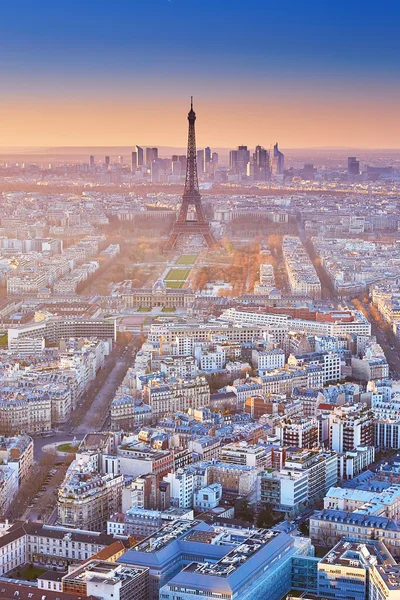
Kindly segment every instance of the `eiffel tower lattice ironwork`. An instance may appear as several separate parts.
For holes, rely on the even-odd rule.
[[[177,220],[174,223],[172,231],[165,247],[166,251],[171,250],[175,247],[180,237],[197,235],[202,237],[209,249],[217,249],[218,245],[210,229],[209,223],[205,219],[201,203],[201,196],[199,191],[197,167],[196,145],[195,134],[195,125],[196,115],[193,109],[193,97],[191,97],[191,109],[188,114],[189,129],[188,138],[186,177],[182,203]],[[193,205],[196,216],[196,220],[188,220],[188,214],[189,210]]]

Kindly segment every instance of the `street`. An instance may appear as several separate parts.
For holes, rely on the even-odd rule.
[[[57,489],[64,479],[67,468],[74,455],[54,454],[58,446],[64,443],[80,442],[88,432],[100,431],[107,427],[109,415],[109,406],[124,378],[129,367],[133,365],[136,352],[133,340],[125,346],[117,346],[106,360],[102,369],[97,373],[96,378],[91,384],[76,408],[69,417],[67,422],[58,427],[54,434],[50,434],[45,437],[36,437],[34,441],[34,447],[35,469],[41,464],[47,465],[43,468],[43,482],[39,489],[33,487],[25,490],[23,495],[15,506],[20,518],[35,520],[43,520],[47,523],[54,524],[57,518],[57,511],[54,507],[56,501]]]

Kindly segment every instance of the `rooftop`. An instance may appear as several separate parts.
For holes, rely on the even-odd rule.
[[[264,530],[260,529],[251,534],[244,542],[233,549],[215,564],[207,563],[200,563],[194,562],[185,567],[184,571],[197,573],[205,575],[210,575],[225,578],[229,576],[248,560],[251,557],[262,548],[266,546],[269,542],[280,534],[279,532],[270,530]]]

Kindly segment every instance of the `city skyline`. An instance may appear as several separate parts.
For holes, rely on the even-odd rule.
[[[336,3],[332,11],[313,0],[299,6],[293,1],[280,6],[258,3],[249,10],[238,0],[217,3],[192,1],[189,11],[184,0],[154,0],[144,3],[118,1],[111,12],[105,2],[86,2],[77,13],[43,0],[39,12],[25,0],[17,7],[4,6],[0,31],[3,41],[4,58],[0,70],[3,90],[0,102],[1,146],[127,146],[138,143],[185,146],[186,130],[181,117],[190,95],[194,95],[201,122],[198,145],[231,148],[243,142],[252,148],[266,139],[269,146],[277,141],[285,148],[333,147],[398,148],[400,126],[396,111],[400,96],[397,69],[399,54],[396,29],[398,6],[388,0],[377,10],[372,2]]]

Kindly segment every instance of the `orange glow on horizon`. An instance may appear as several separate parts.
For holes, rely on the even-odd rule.
[[[375,148],[398,148],[400,144],[400,124],[396,103],[389,100],[384,105],[368,98],[352,102],[324,101],[320,98],[302,96],[301,100],[239,101],[213,100],[208,102],[195,98],[195,109],[197,113],[197,139],[199,148],[206,145],[222,148],[230,148],[240,144],[246,144],[250,147],[260,144],[268,147],[277,140],[282,148],[298,148],[331,146]],[[83,101],[63,102],[59,99],[52,99],[47,102],[0,101],[0,120],[2,124],[1,147],[89,146],[131,146],[135,144],[185,147],[187,130],[186,115],[188,107],[182,100],[166,99],[130,101],[129,99],[100,101],[96,97]]]

